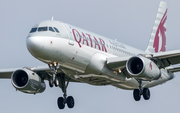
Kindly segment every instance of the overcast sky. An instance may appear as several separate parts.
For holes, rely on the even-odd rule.
[[[29,67],[41,65],[45,65],[31,56],[26,47],[26,38],[32,26],[44,20],[50,20],[54,15],[54,20],[59,20],[102,35],[112,39],[116,39],[121,42],[145,51],[151,33],[160,0],[87,0],[30,0],[1,0],[0,3],[0,68],[11,68],[28,66]],[[139,102],[135,102],[133,98],[133,91],[122,90],[111,86],[92,86],[87,84],[71,83],[68,88],[68,95],[72,95],[75,100],[75,106],[73,109],[65,108],[64,110],[60,110],[57,106],[57,98],[63,95],[63,94],[60,88],[49,88],[48,82],[46,82],[47,89],[43,93],[35,95],[25,94],[15,90],[11,83],[11,80],[0,80],[0,112],[3,113],[32,113],[32,112],[36,113],[40,112],[45,113],[71,113],[69,112],[78,113],[130,113],[134,112],[143,113],[153,113],[157,112],[170,113],[176,113],[180,111],[180,81],[180,73],[176,73],[176,78],[170,81],[165,84],[150,88],[151,92],[151,99],[147,101],[143,99]],[[167,44],[166,46],[167,50],[174,50],[180,48],[180,6],[180,0],[165,0],[168,4],[167,37]]]

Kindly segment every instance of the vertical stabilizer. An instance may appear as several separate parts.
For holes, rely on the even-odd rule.
[[[166,24],[167,16],[167,3],[166,3],[162,1],[161,1],[159,6],[158,13],[157,13],[155,21],[151,35],[148,46],[146,50],[147,53],[155,53],[162,52],[166,51],[166,29],[167,31],[166,27],[167,28]]]

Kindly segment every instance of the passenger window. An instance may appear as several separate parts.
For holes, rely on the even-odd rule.
[[[47,27],[39,27],[38,30],[39,32],[43,31],[47,31]]]
[[[36,32],[37,28],[32,28],[30,32],[31,33]]]
[[[49,27],[49,31],[55,32],[53,28],[51,27]]]
[[[58,34],[59,32],[59,30],[55,27],[53,27]]]

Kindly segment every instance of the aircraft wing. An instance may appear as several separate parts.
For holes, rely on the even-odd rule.
[[[20,68],[16,68],[12,69],[1,69],[0,72],[0,78],[9,79],[10,79],[12,74],[14,71],[19,69]]]
[[[153,58],[157,59],[157,62],[158,60],[161,64],[161,67],[167,67],[171,65],[174,65],[180,63],[180,50],[173,50],[175,51],[170,51],[157,53],[153,53]]]
[[[0,78],[9,79],[10,79],[13,72],[20,69],[24,69],[22,68],[10,68],[8,69],[0,69]],[[35,72],[44,72],[42,71],[50,72],[50,68],[49,70],[48,66],[39,66],[31,68],[25,67],[23,68],[26,68]]]
[[[173,50],[175,51],[171,51],[156,53],[148,54],[143,57],[146,57],[150,59],[154,59],[153,60],[157,61],[158,64],[160,64],[160,68],[164,68],[169,66],[172,65],[179,64],[180,62],[180,50]],[[126,63],[129,59],[130,58],[132,57],[130,56],[126,57],[117,57],[109,58],[108,57],[107,62],[106,64],[108,68],[112,70],[125,69],[126,67]],[[172,68],[168,70],[171,70],[171,72],[175,72],[180,71],[180,68]]]
[[[48,66],[39,66],[30,68],[29,67],[17,68],[4,69],[0,69],[0,78],[5,79],[11,79],[11,76],[13,72],[20,69],[24,69],[24,68],[32,71],[40,75],[44,76],[47,81],[48,79],[48,75],[52,73]],[[58,74],[64,74],[66,79],[66,81],[69,77],[65,75],[63,71],[59,68],[57,71]],[[70,82],[79,82],[77,81],[70,79]]]

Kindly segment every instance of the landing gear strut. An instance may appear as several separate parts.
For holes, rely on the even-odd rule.
[[[65,105],[66,103],[69,108],[73,108],[75,103],[74,100],[75,99],[71,96],[68,96],[67,98],[67,90],[66,90],[68,86],[69,82],[70,79],[67,80],[67,82],[65,82],[65,77],[62,75],[60,75],[60,78],[61,82],[60,83],[62,84],[59,85],[61,88],[64,94],[63,93],[63,97],[59,97],[57,101],[57,102],[59,109],[64,109],[65,107]]]
[[[139,85],[139,89],[134,89],[133,94],[135,101],[139,101],[141,98],[141,96],[142,94],[145,100],[149,100],[150,98],[150,90],[148,88],[144,88],[143,90],[142,85],[142,80],[138,80]]]
[[[48,64],[48,65],[52,72],[52,76],[53,74],[52,78],[49,79],[49,86],[52,87],[53,87],[53,83],[56,87],[59,86],[59,82],[56,75],[57,75],[57,70],[59,67],[58,63],[54,62],[55,63]]]

